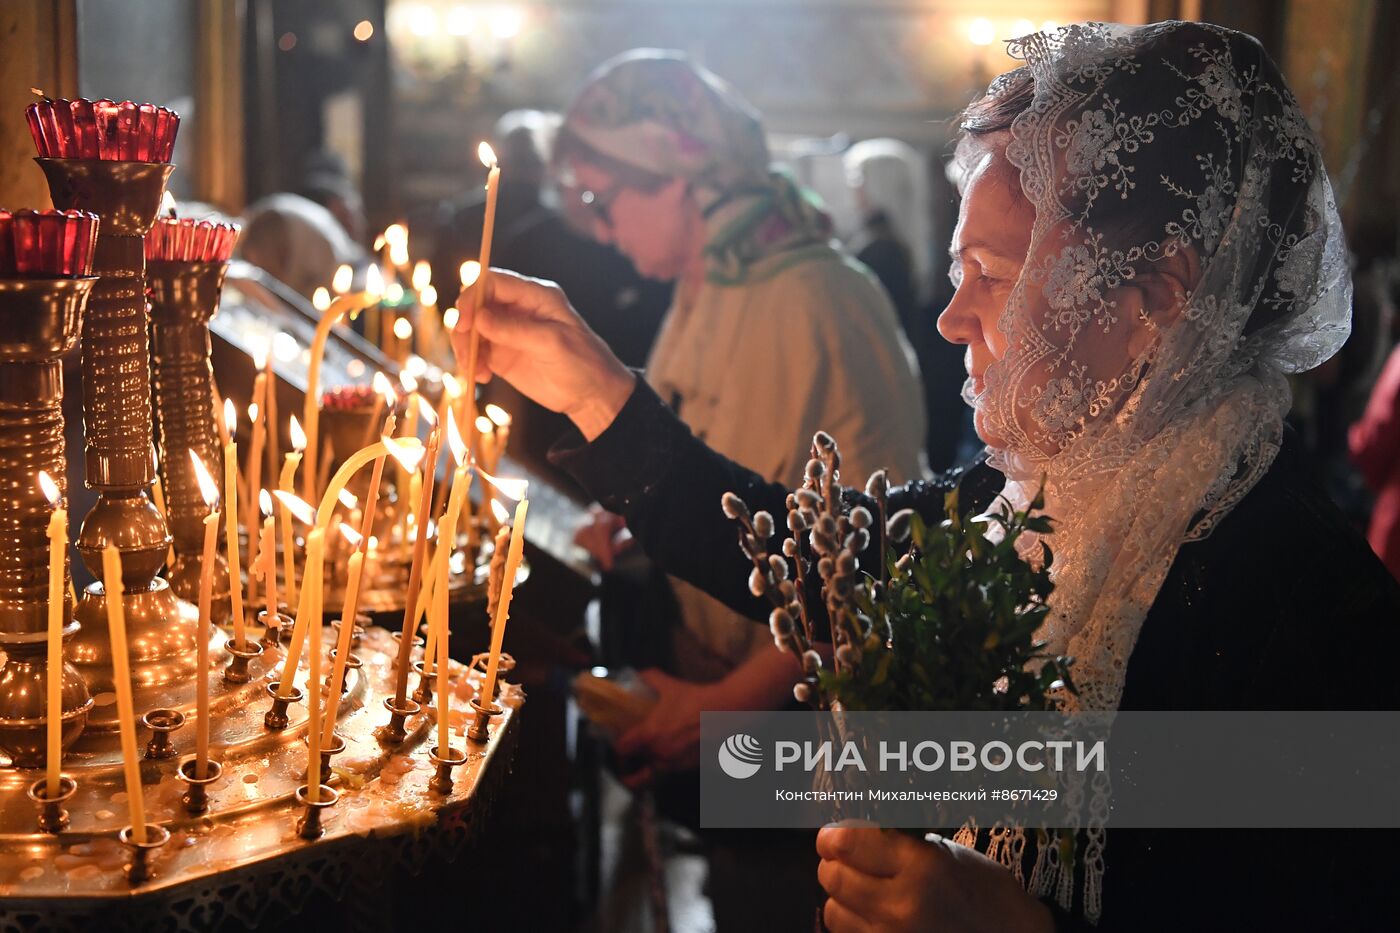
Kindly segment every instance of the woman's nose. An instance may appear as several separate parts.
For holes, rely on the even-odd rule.
[[[949,303],[937,319],[937,329],[944,339],[952,343],[967,345],[973,343],[980,335],[980,327],[977,316],[967,300],[963,289],[959,288]]]

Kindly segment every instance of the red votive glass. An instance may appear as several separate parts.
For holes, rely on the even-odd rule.
[[[0,278],[14,277],[16,275],[12,215],[10,211],[0,208]]]
[[[46,158],[87,159],[151,162],[170,162],[180,117],[175,111],[148,103],[79,100],[46,100],[28,105],[26,118],[39,155]]]
[[[51,210],[38,211],[24,209],[15,212],[5,221],[0,221],[0,238],[6,241],[13,269],[8,274],[23,277],[78,277],[90,275],[99,219],[95,214],[74,210],[63,211]],[[0,270],[4,267],[4,259],[0,257]]]
[[[346,385],[333,388],[323,393],[320,400],[322,409],[328,411],[357,411],[374,409],[380,397],[371,385]]]
[[[238,224],[188,218],[158,218],[144,241],[147,261],[220,262],[229,260],[240,228]]]

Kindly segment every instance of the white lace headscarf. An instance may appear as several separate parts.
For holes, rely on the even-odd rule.
[[[1006,153],[1036,214],[1026,263],[1000,320],[1007,352],[986,370],[982,395],[964,394],[980,409],[990,433],[1006,440],[989,461],[1007,474],[1007,497],[1022,507],[1046,477],[1047,512],[1055,517],[1052,614],[1044,632],[1052,651],[1073,656],[1078,697],[1064,697],[1066,709],[1113,710],[1120,704],[1128,662],[1141,628],[1181,545],[1207,534],[1267,471],[1278,450],[1291,395],[1284,376],[1316,367],[1339,349],[1349,332],[1351,290],[1339,216],[1314,136],[1278,69],[1253,37],[1202,23],[1165,23],[1142,27],[1083,23],[1014,40],[1009,49],[1026,67],[992,84],[990,98],[1033,80],[1032,102],[1012,123]],[[1174,310],[1138,317],[1150,338],[1138,356],[1105,369],[1106,347],[1120,347],[1137,311],[1123,296],[1158,263],[1196,270]],[[1086,912],[1097,916],[1103,834],[1089,834]],[[1030,886],[1067,896],[1069,880],[1050,872]]]

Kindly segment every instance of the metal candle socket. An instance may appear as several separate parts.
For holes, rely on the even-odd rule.
[[[119,831],[118,837],[121,844],[128,849],[130,860],[124,868],[129,882],[133,886],[140,885],[155,875],[151,864],[155,851],[168,842],[171,835],[166,828],[157,824],[145,823],[147,841],[143,843],[136,843],[132,826],[128,826]]]
[[[384,704],[385,708],[391,713],[390,721],[379,732],[379,737],[382,743],[390,745],[399,745],[407,738],[406,723],[407,718],[420,712],[422,706],[410,698],[406,698],[401,706],[396,703],[393,696],[385,697]]]
[[[161,708],[149,711],[142,718],[142,723],[150,729],[152,734],[145,748],[145,758],[159,760],[173,757],[175,751],[170,735],[185,724],[186,718],[182,712],[173,709]]]
[[[479,699],[473,699],[470,704],[475,712],[475,716],[466,734],[468,740],[478,744],[485,744],[489,738],[489,723],[491,718],[500,714],[504,711],[497,705],[483,706]]]
[[[413,662],[412,668],[419,676],[418,686],[411,695],[413,700],[421,705],[426,706],[431,705],[436,682],[436,671],[430,673],[425,670],[426,659]]]
[[[236,684],[246,683],[250,680],[249,663],[263,653],[264,647],[261,643],[245,639],[245,645],[244,649],[238,649],[236,638],[231,638],[225,645],[226,651],[231,655],[231,659],[224,671],[225,682]]]
[[[322,747],[319,752],[320,762],[320,774],[327,779],[331,772],[331,763],[333,756],[344,752],[347,746],[345,738],[338,732],[332,732],[332,743]]]
[[[69,812],[62,806],[76,793],[77,785],[74,779],[63,774],[59,779],[58,793],[49,797],[47,778],[40,778],[31,784],[27,792],[28,797],[38,805],[38,824],[40,831],[48,833],[58,833],[69,826]]]
[[[274,648],[279,645],[283,632],[290,633],[294,625],[294,619],[286,613],[278,612],[270,621],[265,609],[257,613],[256,619],[258,623],[264,626],[264,632],[261,642],[265,647]]]
[[[346,673],[341,685],[342,696],[350,690],[350,672],[362,670],[363,660],[352,652],[347,655],[346,664]],[[328,654],[332,669],[338,657],[338,648],[332,648]],[[334,675],[334,670],[326,676],[325,687],[330,688]]]
[[[181,798],[187,812],[194,815],[202,814],[208,810],[208,788],[222,776],[222,767],[219,762],[211,760],[206,762],[206,772],[203,778],[197,777],[197,758],[191,757],[182,761],[177,770],[177,776],[188,785],[188,790]]]
[[[304,814],[296,825],[297,834],[304,840],[318,840],[324,833],[322,822],[322,813],[339,800],[339,792],[323,783],[319,787],[318,799],[314,801],[310,800],[309,785],[302,785],[295,791],[296,801],[305,808]]]
[[[430,751],[429,760],[437,769],[434,777],[430,779],[428,786],[433,791],[444,796],[450,794],[453,789],[454,782],[452,773],[453,769],[465,763],[467,759],[466,753],[460,749],[449,747],[445,757],[439,754],[439,746],[434,745]]]
[[[279,696],[280,681],[273,681],[268,684],[266,690],[273,700],[272,706],[265,715],[264,722],[267,729],[277,731],[286,729],[289,724],[288,707],[291,703],[301,702],[304,698],[304,693],[301,688],[293,686],[287,697]]]

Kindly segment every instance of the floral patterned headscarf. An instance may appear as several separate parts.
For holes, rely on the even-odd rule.
[[[812,194],[800,188],[787,174],[772,167],[760,115],[720,78],[675,52],[639,48],[606,62],[592,75],[565,116],[560,138],[570,137],[607,158],[657,176],[687,179],[706,219],[710,235],[706,250],[707,279],[718,284],[738,284],[771,274],[783,265],[764,260],[804,246],[827,243],[832,234],[831,220]]]

